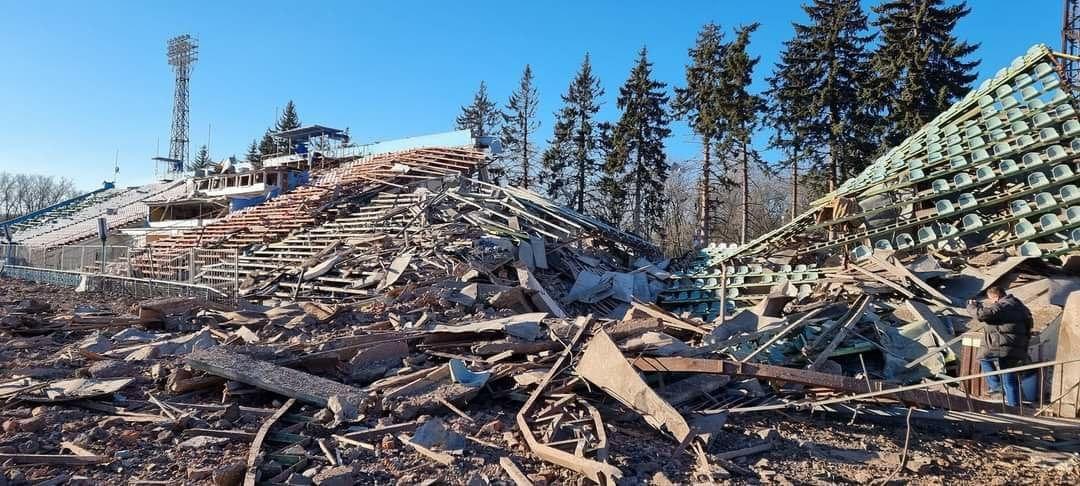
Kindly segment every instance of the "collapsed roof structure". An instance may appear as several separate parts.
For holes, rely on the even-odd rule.
[[[919,255],[933,255],[937,260],[957,262],[987,252],[1002,252],[1012,256],[1053,259],[1080,252],[1080,124],[1075,107],[1076,100],[1062,84],[1060,62],[1046,45],[1036,45],[898,145],[787,224],[738,247],[710,247],[700,251],[690,270],[660,296],[666,308],[710,318],[718,317],[723,296],[746,307],[761,301],[777,283],[792,282],[796,293],[804,298],[822,278],[842,271],[846,262],[860,264],[885,259],[909,261]],[[955,304],[972,295],[962,291],[954,297],[938,296]]]

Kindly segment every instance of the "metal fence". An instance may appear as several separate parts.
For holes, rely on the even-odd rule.
[[[236,297],[239,282],[238,251],[234,249],[189,249],[167,259],[154,259],[152,253],[146,248],[131,248],[124,246],[71,245],[50,247],[15,244],[1,244],[0,249],[0,258],[6,265],[45,270],[82,273],[186,284],[211,288],[230,297]]]
[[[129,276],[129,248],[124,246],[115,246],[71,245],[49,247],[15,244],[1,244],[0,254],[7,264],[44,269]]]
[[[238,258],[240,253],[235,249],[212,249],[194,248],[188,249],[168,258],[156,257],[148,248],[132,249],[129,257],[130,263],[130,276],[180,282],[211,287],[229,295],[235,296],[238,288],[239,276]]]
[[[223,293],[214,288],[200,285],[141,278],[87,273],[4,264],[0,266],[0,276],[32,281],[42,283],[74,287],[83,291],[99,291],[108,293],[129,295],[138,298],[175,297],[195,297],[218,302],[229,302],[235,300],[235,296]]]

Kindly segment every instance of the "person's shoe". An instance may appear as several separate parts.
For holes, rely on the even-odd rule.
[[[988,392],[988,396],[991,400],[1000,401],[1002,398],[1002,391],[998,390],[993,390]]]

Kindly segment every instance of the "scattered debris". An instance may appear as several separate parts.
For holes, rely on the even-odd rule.
[[[997,96],[1027,75],[1047,97],[1016,116],[1033,119],[1001,133],[1004,151],[1027,123],[1080,130],[1069,96],[1050,95],[1056,73],[1050,53],[1039,47],[791,223],[741,247],[707,247],[685,259],[669,262],[646,240],[516,188],[495,186],[469,175],[485,158],[473,149],[427,149],[365,159],[318,171],[311,184],[202,228],[159,240],[131,263],[141,276],[161,276],[161,264],[200,247],[242,249],[233,270],[244,279],[239,300],[226,304],[186,296],[127,302],[105,295],[0,279],[0,423],[0,484],[74,478],[73,471],[107,484],[156,484],[181,478],[223,485],[385,483],[424,484],[438,478],[454,484],[681,483],[744,482],[868,482],[878,478],[987,481],[1002,475],[1024,483],[1075,483],[1080,436],[1076,397],[1080,397],[1080,280],[1076,260],[1080,215],[1062,199],[1078,197],[1072,151],[1051,141],[1030,140],[1023,166],[948,162],[938,141],[956,136],[982,140],[989,117],[1007,126],[1014,116],[996,109]],[[1006,288],[1032,308],[1035,326],[1029,364],[987,372],[978,363],[982,327],[962,306],[994,284]],[[987,393],[985,378],[1015,372],[1040,375],[1040,393],[1011,408]],[[951,144],[973,158],[982,147]]]

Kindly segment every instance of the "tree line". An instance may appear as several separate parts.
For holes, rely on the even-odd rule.
[[[979,46],[956,38],[955,24],[971,11],[963,0],[949,5],[945,0],[887,0],[873,7],[873,22],[857,0],[813,0],[803,5],[808,22],[793,22],[794,34],[784,45],[761,93],[750,88],[760,60],[747,51],[759,23],[736,26],[729,36],[719,24],[704,24],[688,54],[684,79],[672,87],[654,77],[647,47],[642,47],[615,99],[619,114],[616,120],[598,120],[605,92],[587,54],[563,95],[544,151],[538,149],[537,92],[531,67],[526,64],[519,83],[502,110],[489,97],[485,82],[455,120],[457,128],[499,138],[505,150],[490,172],[502,182],[539,191],[566,205],[654,239],[674,254],[706,241],[747,241],[794,217],[807,200],[837,187],[841,181],[862,171],[877,156],[909,136],[969,91],[980,61],[971,58]],[[675,119],[686,123],[702,145],[700,159],[673,164],[664,147]],[[750,140],[764,128],[770,129],[769,147],[782,155],[767,161]]]
[[[79,194],[71,179],[61,177],[25,174],[13,174],[6,172],[0,172],[0,221],[6,220],[40,210],[73,197]]]
[[[271,134],[294,129],[301,127],[301,121],[293,101],[289,99],[275,123],[266,129],[261,139],[252,140],[243,159],[254,169],[261,169],[263,159],[274,155],[288,152],[290,148],[287,141],[277,140]],[[209,152],[208,146],[204,144],[198,150],[195,157],[188,163],[186,169],[192,171],[207,169],[214,163]]]

